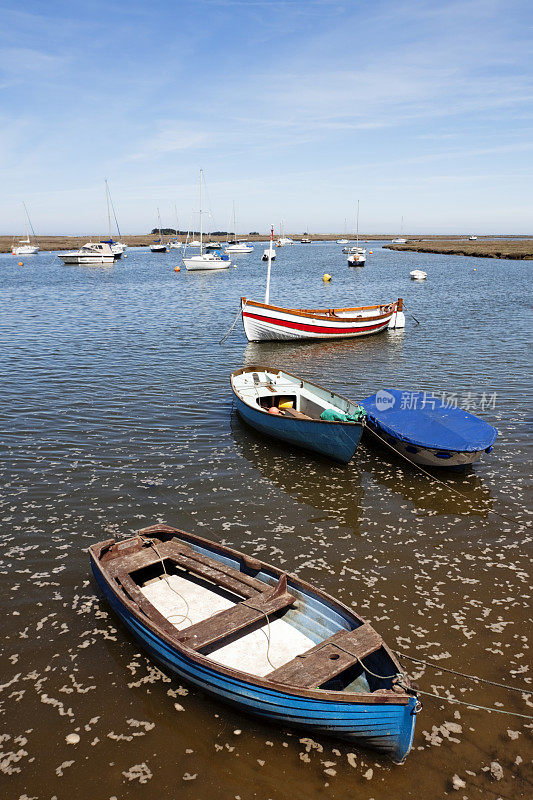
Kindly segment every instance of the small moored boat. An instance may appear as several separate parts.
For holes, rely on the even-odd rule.
[[[89,242],[84,245],[78,250],[64,252],[57,255],[66,265],[73,264],[112,264],[115,260],[115,254],[109,245],[104,242],[93,243]]]
[[[363,307],[323,309],[309,309],[285,308],[257,302],[243,297],[241,302],[243,325],[248,341],[265,341],[324,340],[361,337],[381,332],[391,328],[405,328],[405,320],[401,299],[393,303]]]
[[[415,269],[410,272],[410,278],[413,280],[426,280],[427,278],[427,274],[424,270]]]
[[[353,610],[297,577],[231,548],[165,525],[155,525],[126,540],[109,539],[89,547],[92,569],[98,585],[115,613],[148,653],[166,669],[245,712],[250,712],[278,725],[300,726],[311,735],[329,734],[388,754],[395,762],[402,762],[410,751],[419,704],[415,692],[394,655],[373,627]]]
[[[245,422],[260,432],[289,443],[348,464],[357,447],[362,435],[365,414],[357,404],[322,387],[283,371],[253,366],[240,369],[232,373],[230,380],[238,413]]]
[[[430,392],[386,389],[366,398],[360,402],[367,414],[367,427],[411,461],[424,466],[463,468],[475,462],[485,453],[491,452],[498,433],[497,429],[478,417],[451,404],[444,404],[441,399]]]

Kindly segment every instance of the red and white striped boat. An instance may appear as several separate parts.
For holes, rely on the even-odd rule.
[[[362,307],[327,309],[290,309],[253,301],[243,297],[241,301],[241,307],[244,330],[248,340],[255,342],[261,341],[319,339],[354,338],[378,333],[390,328],[405,328],[405,317],[402,310],[403,302],[401,298],[391,304]]]

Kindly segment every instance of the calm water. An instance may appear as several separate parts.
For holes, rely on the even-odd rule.
[[[160,520],[220,540],[296,572],[359,609],[393,647],[447,667],[520,686],[530,686],[529,591],[530,532],[487,512],[489,508],[526,522],[528,407],[531,394],[527,292],[531,263],[392,252],[373,242],[366,269],[349,269],[337,244],[300,245],[280,250],[273,268],[271,300],[283,304],[328,307],[389,302],[401,295],[420,326],[409,317],[406,330],[350,342],[315,344],[247,344],[240,323],[223,346],[218,343],[237,313],[240,295],[263,298],[265,269],[259,244],[252,256],[238,256],[237,268],[214,274],[173,273],[179,257],[134,250],[112,267],[64,267],[55,254],[42,253],[17,267],[18,258],[0,255],[0,474],[2,515],[0,606],[3,628],[0,683],[0,788],[6,798],[105,800],[112,798],[259,798],[442,798],[456,773],[467,784],[457,798],[531,797],[531,740],[527,721],[425,698],[412,753],[403,767],[325,737],[312,742],[301,732],[279,730],[238,713],[159,673],[96,596],[85,548],[92,543]],[[232,408],[228,373],[245,363],[281,367],[359,400],[381,387],[418,388],[455,394],[500,430],[496,449],[469,473],[444,478],[468,497],[457,496],[383,452],[363,445],[347,468],[271,443],[242,426]],[[410,670],[422,689],[522,713],[533,713],[533,700],[422,667]],[[491,783],[486,770],[494,760],[503,767],[503,780]],[[416,266],[428,271],[427,283],[412,283],[407,275]],[[80,743],[67,745],[66,735],[76,732]],[[329,286],[320,279],[327,270],[334,278]]]

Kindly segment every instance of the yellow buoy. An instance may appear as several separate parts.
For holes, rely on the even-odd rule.
[[[475,267],[473,271],[477,271],[477,270]]]
[[[327,273],[326,272],[323,276],[323,280],[324,282],[328,282],[331,281],[331,275]]]
[[[180,267],[178,266],[177,265],[174,269],[175,272],[180,272]]]
[[[23,266],[23,262],[21,261],[19,261],[18,264],[19,266]]]
[[[369,251],[369,254],[373,254],[373,251]]]

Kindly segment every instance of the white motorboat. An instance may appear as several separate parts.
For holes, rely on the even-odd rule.
[[[348,246],[343,248],[342,252],[345,254],[352,254],[357,253],[365,255],[367,250],[358,246]]]
[[[221,255],[217,252],[210,251],[203,253],[203,246],[202,198],[203,170],[200,170],[200,238],[198,243],[200,250],[200,254],[186,258],[184,254],[183,263],[188,271],[199,271],[228,269],[230,266],[230,258],[227,254]]]
[[[201,247],[201,242],[198,240],[193,240],[186,245],[189,247]]]
[[[276,241],[276,246],[280,247],[290,245],[294,245],[295,243],[290,237],[282,236]]]
[[[343,244],[343,245],[347,244],[349,240],[344,238],[342,239],[336,240],[336,243],[339,244]]]
[[[169,248],[172,249],[181,249],[182,247],[182,243],[178,241],[174,241],[169,244]]]
[[[477,240],[478,237],[474,235],[470,236],[469,239],[471,241],[473,241]]]
[[[424,270],[415,269],[410,272],[410,276],[412,280],[426,280],[427,278],[427,274]]]
[[[235,242],[228,245],[225,249],[225,253],[229,255],[232,254],[238,254],[249,253],[253,252],[254,248],[253,246],[246,242]]]
[[[354,267],[364,267],[366,262],[366,255],[364,255],[359,253],[355,253],[348,256],[347,262],[349,266]]]
[[[31,222],[27,208],[23,201],[23,205],[27,221],[27,233],[26,238],[19,241],[17,245],[14,245],[12,251],[13,255],[17,255],[21,256],[26,255],[32,255],[39,252],[39,248],[36,235]],[[30,239],[30,230],[32,235],[32,239]]]
[[[64,264],[112,264],[115,260],[115,256],[109,244],[102,242],[94,243],[88,242],[79,249],[58,254],[58,257],[62,260]]]
[[[307,237],[303,237],[305,238],[300,239],[300,243],[306,243],[304,244],[311,243],[311,239]]]

